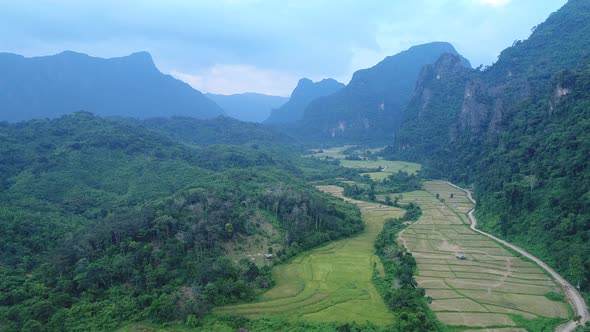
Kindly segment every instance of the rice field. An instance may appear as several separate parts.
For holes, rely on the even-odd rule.
[[[393,161],[385,160],[380,158],[380,159],[375,161],[365,160],[346,160],[344,159],[340,160],[341,165],[344,167],[356,169],[367,168],[378,168],[381,170],[378,172],[374,172],[362,173],[370,176],[374,180],[380,181],[384,179],[388,176],[399,171],[403,171],[410,174],[414,174],[421,168],[420,164],[413,163],[400,161]]]
[[[536,265],[516,256],[494,241],[469,229],[466,213],[474,207],[464,193],[442,181],[431,181],[424,184],[425,191],[421,191],[403,194],[402,203],[414,202],[422,206],[423,216],[399,234],[399,241],[407,247],[417,260],[418,270],[416,278],[419,284],[432,299],[431,308],[443,324],[464,328],[483,329],[490,331],[518,331],[525,326],[519,326],[521,320],[514,320],[514,314],[526,319],[547,318],[566,318],[570,315],[567,303],[550,300],[546,295],[551,292],[562,294],[561,288]],[[464,255],[465,259],[458,259],[456,255]],[[437,193],[440,199],[435,198]]]
[[[403,210],[371,203],[356,201],[341,197],[343,188],[335,186],[318,186],[320,190],[331,193],[359,206],[366,226],[362,233],[354,237],[333,242],[325,246],[304,253],[289,263],[275,267],[273,271],[275,286],[263,295],[259,302],[217,308],[215,312],[239,314],[250,318],[275,317],[290,319],[302,319],[321,322],[354,322],[363,323],[367,321],[382,326],[394,323],[394,317],[388,310],[383,300],[377,292],[371,280],[373,263],[376,263],[381,271],[380,261],[374,254],[373,244],[382,228],[384,219],[403,215]]]
[[[349,148],[353,147],[353,145],[347,145],[345,146],[335,147],[326,149],[318,150],[314,150],[317,152],[314,152],[311,156],[318,158],[325,158],[344,159],[345,155],[341,152]]]
[[[380,158],[376,161],[364,160],[346,160],[345,155],[341,152],[354,146],[348,145],[346,146],[336,147],[322,150],[311,155],[312,156],[318,158],[328,158],[339,159],[342,166],[344,167],[356,169],[371,168],[379,168],[381,171],[363,173],[363,175],[369,175],[373,180],[380,181],[386,178],[391,174],[396,173],[399,171],[403,171],[411,174],[415,174],[421,168],[421,164],[399,161],[391,161]],[[383,148],[376,148],[374,149],[362,149],[364,150],[368,150],[374,153],[380,152]]]

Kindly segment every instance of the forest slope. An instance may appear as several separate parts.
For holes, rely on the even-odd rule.
[[[358,232],[362,227],[358,210],[305,184],[295,166],[284,167],[283,156],[275,160],[272,154],[254,146],[227,146],[187,147],[140,127],[102,119],[87,113],[79,113],[52,120],[38,120],[14,124],[0,123],[0,294],[0,319],[3,331],[35,330],[111,330],[124,322],[147,319],[158,322],[206,314],[211,306],[253,299],[259,290],[271,284],[269,268],[257,266],[246,260],[236,263],[224,256],[223,244],[239,237],[264,234],[259,225],[270,224],[282,233],[277,258],[281,260],[322,243]]]

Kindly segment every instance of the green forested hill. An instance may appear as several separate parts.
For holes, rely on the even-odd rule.
[[[478,212],[482,226],[522,245],[544,258],[574,283],[580,282],[582,288],[588,291],[590,276],[590,176],[589,158],[590,64],[590,2],[582,0],[570,0],[565,6],[537,27],[528,40],[518,42],[503,52],[496,64],[482,71],[457,69],[457,59],[442,59],[435,65],[424,70],[418,84],[416,96],[410,104],[395,144],[385,151],[386,156],[422,162],[429,168],[432,176],[446,178],[466,184],[473,184],[478,198]]]
[[[0,123],[0,294],[0,331],[69,331],[112,330],[123,322],[145,319],[167,321],[206,313],[211,306],[252,299],[260,288],[270,287],[269,268],[260,268],[245,259],[237,264],[225,257],[222,245],[238,236],[264,235],[261,224],[272,224],[284,240],[276,254],[280,260],[323,242],[358,232],[362,227],[359,211],[302,183],[296,166],[284,167],[281,160],[255,146],[226,146],[188,147],[140,127],[102,119],[87,113],[78,113],[53,120],[39,120],[13,124]]]
[[[154,131],[175,141],[186,144],[202,146],[217,145],[235,145],[254,144],[271,146],[293,143],[293,139],[270,128],[256,123],[250,123],[244,122],[227,117],[219,117],[212,119],[205,120],[186,117],[172,117],[168,118],[153,118],[142,120],[119,118],[115,120],[145,128],[151,131]]]

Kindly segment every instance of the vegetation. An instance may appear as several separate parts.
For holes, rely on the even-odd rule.
[[[590,59],[587,53],[590,29],[586,22],[590,14],[590,3],[582,0],[570,0],[565,6],[536,28],[528,40],[518,42],[503,52],[496,64],[482,71],[457,71],[451,60],[440,62],[435,69],[424,72],[417,98],[412,102],[396,144],[382,154],[388,158],[409,160],[423,163],[432,177],[449,179],[454,182],[473,185],[478,201],[477,215],[482,227],[522,246],[543,259],[586,293],[590,288],[590,248],[588,244],[590,233],[590,179],[588,155],[590,151],[590,113]],[[437,81],[435,73],[440,71],[454,74]],[[569,260],[576,255],[581,259]],[[433,98],[425,99],[426,94]]]
[[[344,194],[345,196],[357,199],[371,201],[376,201],[378,192],[381,194],[400,193],[418,190],[422,187],[420,177],[413,174],[411,175],[405,172],[399,171],[390,175],[381,182],[376,182],[368,180],[366,184],[344,184]],[[384,203],[388,205],[398,206],[397,203],[387,197]]]
[[[371,265],[380,263],[372,255],[373,244],[382,227],[384,219],[401,215],[401,210],[388,207],[384,208],[372,203],[353,201],[362,210],[365,227],[363,232],[351,238],[333,242],[327,245],[303,253],[286,264],[273,268],[275,286],[261,296],[259,301],[252,303],[235,305],[219,308],[215,313],[227,313],[238,314],[253,319],[264,317],[279,318],[287,318],[291,320],[298,320],[302,319],[319,322],[362,323],[368,321],[377,326],[387,326],[393,324],[394,318],[375,289],[371,280]],[[321,190],[331,193],[342,198],[342,188],[335,186],[319,186]]]
[[[365,323],[341,323],[333,322],[327,323],[302,320],[298,320],[275,318],[268,318],[250,319],[239,316],[232,316],[212,315],[200,320],[188,320],[182,324],[173,324],[163,325],[159,324],[137,323],[129,325],[117,331],[120,332],[133,332],[137,331],[158,332],[189,332],[208,332],[212,331],[221,332],[234,332],[242,329],[259,332],[368,332],[387,332],[391,331],[391,327],[383,327],[377,326],[369,322]]]
[[[321,193],[300,180],[301,171],[294,166],[284,167],[282,161],[293,157],[275,157],[263,149],[251,146],[229,146],[187,147],[141,128],[101,119],[87,113],[76,113],[59,119],[0,125],[0,221],[0,319],[3,331],[30,330],[112,330],[123,322],[148,319],[159,322],[203,316],[212,306],[255,299],[259,291],[272,285],[269,267],[259,267],[245,260],[236,263],[225,258],[222,244],[236,238],[260,233],[259,224],[269,223],[283,234],[282,249],[275,253],[281,260],[331,240],[357,233],[363,228],[360,216],[354,207]]]
[[[429,181],[424,184],[425,191],[404,194],[403,202],[415,202],[421,207],[423,215],[418,221],[405,228],[398,238],[398,242],[403,243],[413,255],[417,264],[416,279],[419,285],[426,290],[426,294],[432,301],[430,306],[440,321],[445,324],[452,330],[460,330],[480,328],[524,328],[531,331],[542,331],[542,327],[551,330],[568,319],[570,312],[560,287],[536,265],[513,253],[494,241],[470,229],[466,222],[466,213],[474,207],[464,193],[442,181]]]
[[[399,331],[440,331],[445,330],[444,326],[439,322],[428,306],[428,302],[432,298],[426,298],[424,289],[418,287],[414,274],[417,268],[416,261],[411,253],[407,252],[406,248],[398,244],[396,239],[399,232],[405,227],[404,222],[418,220],[421,213],[419,207],[412,205],[402,218],[390,218],[385,221],[383,228],[375,243],[375,250],[383,265],[385,275],[381,277],[375,268],[373,277],[374,283],[390,309],[397,314]]]
[[[140,120],[125,118],[115,118],[115,120],[143,127],[147,129],[158,133],[180,143],[202,146],[215,145],[254,145],[271,146],[275,147],[290,143],[294,140],[276,132],[259,124],[242,122],[228,117],[219,117],[208,120],[203,120],[187,117],[172,117],[170,118],[155,118]]]

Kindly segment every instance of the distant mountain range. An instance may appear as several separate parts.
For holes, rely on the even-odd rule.
[[[320,97],[330,95],[342,89],[345,85],[333,79],[325,79],[316,83],[306,78],[304,78],[299,81],[297,86],[292,93],[288,102],[281,107],[272,111],[271,116],[264,122],[268,124],[278,124],[293,123],[302,119],[304,111],[312,101]]]
[[[244,93],[242,94],[227,95],[213,94],[206,94],[207,97],[211,99],[221,107],[226,113],[228,115],[238,120],[250,122],[261,122],[268,118],[272,110],[281,106],[289,100],[289,97],[273,96],[255,93]]]
[[[56,55],[28,58],[18,55],[0,52],[0,110],[0,121],[18,121],[36,118],[51,118],[82,110],[105,116],[124,116],[142,118],[161,116],[189,116],[197,118],[210,118],[224,114],[223,110],[215,103],[187,84],[161,72],[157,69],[149,53],[145,52],[134,53],[129,56],[107,59],[92,57],[84,54],[67,51]]]
[[[397,128],[399,127],[402,114],[412,97],[417,79],[424,66],[436,62],[444,53],[459,55],[451,44],[444,42],[434,42],[427,44],[415,46],[401,53],[388,57],[373,67],[355,72],[350,83],[338,92],[328,96],[314,100],[305,110],[298,132],[307,139],[331,139],[356,141],[391,141]],[[470,62],[461,57],[461,64],[466,67],[471,67]]]

